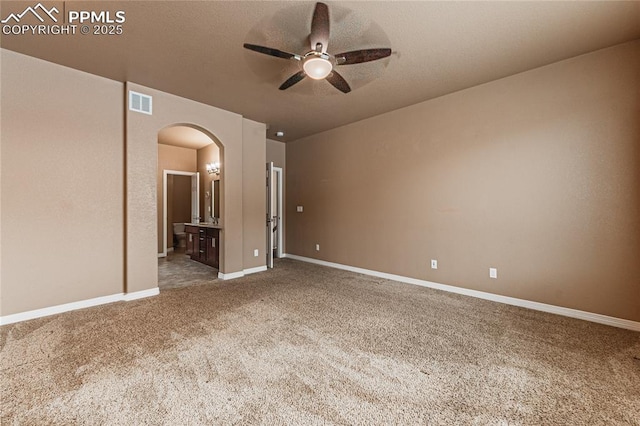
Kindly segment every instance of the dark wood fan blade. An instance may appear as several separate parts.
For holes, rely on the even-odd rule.
[[[333,72],[325,79],[336,88],[344,93],[348,93],[352,90],[349,85],[346,81],[340,74],[335,71],[331,71]]]
[[[262,46],[245,43],[244,48],[251,50],[268,55],[281,58],[288,59],[295,58],[299,55],[281,51],[280,50]]]
[[[283,83],[279,88],[280,90],[284,90],[294,85],[304,79],[306,75],[304,71],[300,71],[292,76]]]
[[[322,46],[321,52],[326,53],[328,45],[330,33],[329,10],[326,4],[318,2],[315,7],[314,13],[312,19],[311,32],[309,37],[311,45],[311,49],[314,50],[319,42]]]
[[[337,65],[343,65],[354,64],[372,61],[380,59],[387,57],[391,55],[391,48],[377,48],[375,49],[366,49],[347,52],[335,55]]]

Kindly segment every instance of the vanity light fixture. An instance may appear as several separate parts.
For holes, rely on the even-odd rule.
[[[206,165],[206,169],[209,174],[214,174],[219,175],[220,173],[220,164],[217,162],[213,162],[215,163],[207,163]]]

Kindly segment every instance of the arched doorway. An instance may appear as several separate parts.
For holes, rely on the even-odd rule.
[[[174,250],[184,252],[184,226],[180,229],[185,223],[200,224],[204,223],[215,224],[222,223],[223,219],[223,156],[224,148],[215,136],[202,127],[191,124],[176,123],[165,127],[158,132],[157,202],[158,257],[165,257]],[[212,270],[212,277],[217,277],[218,269]]]

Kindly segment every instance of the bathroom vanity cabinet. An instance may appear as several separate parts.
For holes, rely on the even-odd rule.
[[[191,259],[219,269],[219,237],[220,229],[210,225],[206,225],[185,224],[186,242],[186,254],[190,255]]]
[[[195,242],[198,238],[198,227],[190,225],[185,225],[186,243],[186,247],[185,254],[189,255],[193,255],[194,251],[194,246]]]

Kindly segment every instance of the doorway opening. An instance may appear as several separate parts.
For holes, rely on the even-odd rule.
[[[199,206],[200,192],[199,186],[200,176],[199,172],[187,172],[172,170],[163,170],[163,220],[162,255],[159,257],[166,257],[169,244],[168,234],[172,236],[171,241],[171,247],[174,247],[173,235],[173,223],[179,222],[186,223],[185,214],[178,209],[187,203],[175,200],[176,198],[186,196],[185,191],[181,190],[178,186],[184,184],[182,177],[189,177],[190,197],[189,195],[190,213],[189,222],[194,223],[198,223],[200,219],[200,210]],[[172,210],[169,209],[169,204],[172,204]],[[171,181],[172,185],[168,185]]]
[[[267,163],[267,205],[267,246],[266,251],[268,268],[273,268],[274,264],[274,258],[281,258],[283,255],[283,169],[279,167],[274,167],[272,162]]]
[[[208,130],[192,124],[181,124],[177,123],[163,128],[157,134],[158,150],[157,165],[158,169],[157,190],[157,223],[158,257],[162,259],[158,262],[159,282],[161,289],[187,285],[191,282],[200,282],[206,279],[217,279],[219,271],[224,267],[224,236],[222,231],[224,206],[224,147]],[[215,265],[200,263],[188,249],[189,242],[203,229],[208,236],[209,228],[221,229],[215,244],[216,250],[211,250],[212,261]],[[197,253],[210,252],[204,245]]]

